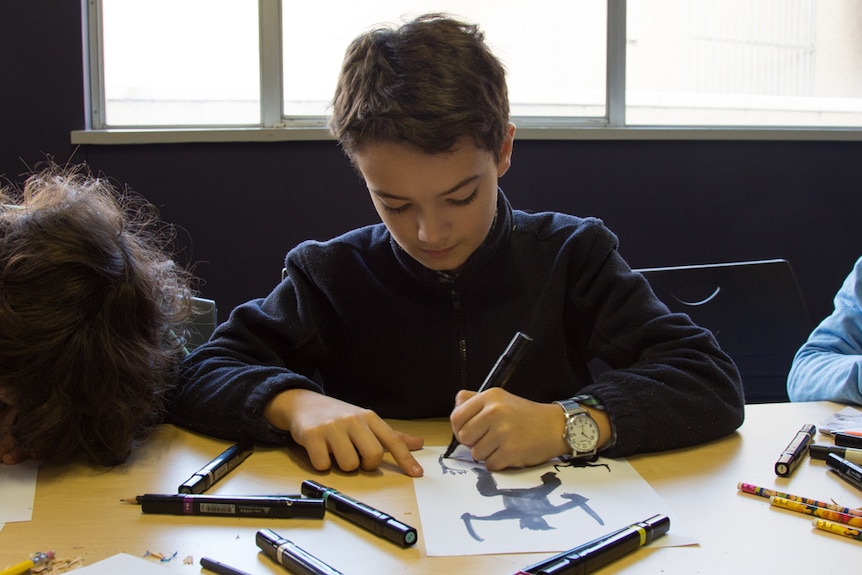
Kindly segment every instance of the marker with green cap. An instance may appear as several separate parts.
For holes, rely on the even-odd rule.
[[[301,486],[301,493],[308,497],[323,499],[326,509],[335,513],[375,534],[405,547],[413,546],[418,540],[416,529],[401,522],[389,515],[343,494],[332,488],[327,487],[312,480],[304,480]]]

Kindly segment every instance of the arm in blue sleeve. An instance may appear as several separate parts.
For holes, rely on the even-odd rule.
[[[788,394],[792,401],[830,400],[845,403],[862,404],[862,258],[860,258],[834,299],[834,311],[817,326],[795,356],[788,378]]]

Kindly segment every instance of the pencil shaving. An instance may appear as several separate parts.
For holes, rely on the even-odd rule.
[[[40,575],[58,575],[80,567],[82,564],[82,557],[78,557],[73,559],[55,559],[41,571],[32,571],[35,573],[40,573]]]

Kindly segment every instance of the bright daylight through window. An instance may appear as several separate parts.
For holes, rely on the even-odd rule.
[[[96,0],[88,3],[95,12],[90,18],[91,128],[252,127],[287,126],[316,121],[322,127],[344,50],[353,37],[377,23],[396,22],[428,11],[447,12],[482,26],[488,42],[507,66],[513,116],[552,126],[600,126],[605,125],[662,126],[862,127],[862,0],[627,0],[538,0],[528,3],[512,0],[407,1],[377,0],[372,4],[345,0],[296,3],[276,0]],[[608,18],[616,18],[613,8],[624,5],[625,43],[608,43]],[[608,118],[608,90],[625,90],[621,118]],[[608,62],[625,66],[624,82],[608,82]],[[276,66],[260,59],[274,45]],[[624,58],[614,57],[615,49],[624,50]]]

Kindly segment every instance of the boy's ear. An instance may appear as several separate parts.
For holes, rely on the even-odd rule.
[[[502,177],[508,170],[511,165],[515,130],[515,125],[510,122],[507,126],[506,136],[503,141],[500,152],[498,164],[498,177]]]

